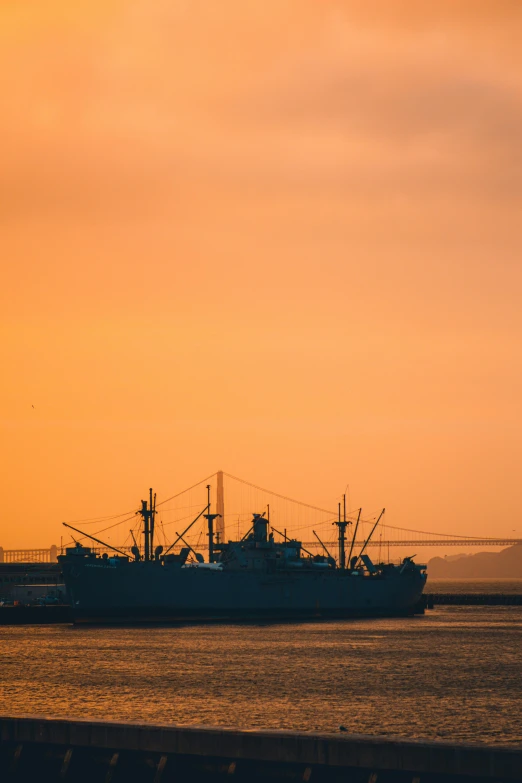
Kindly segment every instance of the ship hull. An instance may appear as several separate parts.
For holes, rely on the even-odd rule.
[[[75,624],[226,622],[304,621],[332,618],[405,616],[414,614],[418,609],[426,579],[416,570],[373,576],[352,575],[349,571],[334,571],[325,573],[281,572],[270,574],[252,571],[248,572],[162,566],[153,562],[90,562],[86,559],[74,563],[63,563],[64,577]]]

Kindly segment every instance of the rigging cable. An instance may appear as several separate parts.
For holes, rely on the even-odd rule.
[[[157,507],[162,505],[174,499],[187,492],[188,492],[197,487],[201,484],[209,481],[216,476],[216,472],[204,479],[203,479],[190,487],[185,489],[178,493],[164,500],[159,503],[157,503]]]
[[[126,519],[120,521],[101,530],[95,533],[96,536],[106,531],[126,522],[134,519],[137,512],[134,512],[131,516]],[[72,541],[80,541],[91,536],[87,535],[83,535],[76,539],[72,538]]]

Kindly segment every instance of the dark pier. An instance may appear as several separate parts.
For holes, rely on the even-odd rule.
[[[0,625],[28,625],[51,624],[59,624],[72,623],[72,615],[70,605],[60,604],[58,605],[29,605],[7,606],[0,607]]]
[[[249,731],[221,728],[187,727],[32,717],[0,717],[0,780],[12,783],[141,783],[195,783],[220,779],[239,782],[269,780],[368,783],[451,783],[462,780],[504,783],[522,779],[522,746],[489,746],[360,735],[283,731]]]
[[[485,605],[489,606],[512,605],[522,605],[522,594],[499,594],[489,593],[485,594],[477,593],[454,593],[450,594],[442,593],[432,593],[428,594],[424,594],[423,599],[426,608],[433,608],[438,605]]]

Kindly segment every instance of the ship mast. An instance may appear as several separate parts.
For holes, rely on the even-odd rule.
[[[152,487],[149,491],[150,493],[149,497],[150,509],[150,515],[151,513],[150,522],[150,552],[152,558],[154,555],[154,528],[155,524],[156,502],[156,492],[153,497],[152,492]]]
[[[156,499],[156,494],[153,498],[153,491],[150,487],[149,494],[149,503],[146,499],[141,501],[142,506],[140,511],[144,524],[144,529],[143,533],[144,537],[144,561],[150,561],[153,557],[154,523]]]
[[[209,563],[214,562],[214,520],[222,515],[217,513],[213,514],[210,513],[211,505],[210,495],[211,487],[210,484],[206,486],[207,490],[207,513],[203,515],[207,520],[208,526],[208,539],[209,537],[208,553]]]
[[[345,542],[346,538],[346,528],[351,523],[346,520],[346,495],[343,495],[343,517],[341,520],[341,503],[338,504],[338,521],[333,524],[338,525],[339,535],[339,568],[344,570],[346,566]]]

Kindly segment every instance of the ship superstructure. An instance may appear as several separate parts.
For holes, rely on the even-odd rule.
[[[220,541],[214,530],[218,514],[211,513],[210,490],[208,486],[207,505],[166,551],[154,544],[155,500],[151,489],[148,501],[143,501],[140,511],[143,521],[143,548],[134,543],[131,558],[122,551],[111,547],[112,553],[99,556],[88,547],[76,544],[59,557],[75,622],[99,623],[208,621],[213,620],[292,620],[331,617],[400,616],[415,614],[426,582],[426,566],[416,564],[412,558],[405,558],[399,566],[389,563],[374,564],[364,551],[380,517],[360,553],[352,556],[354,534],[348,557],[346,551],[347,514],[338,517],[339,549],[337,563],[323,544],[324,554],[313,554],[304,548],[302,542],[276,530],[264,514],[254,513],[248,533],[239,540]],[[208,554],[207,560],[186,541],[187,532],[202,516],[206,519],[208,531]],[[176,545],[181,545],[180,551],[172,552]],[[83,534],[101,544],[99,539]]]

